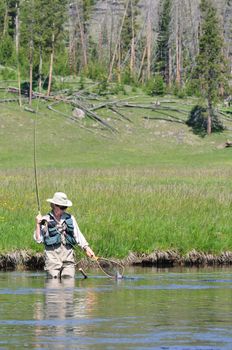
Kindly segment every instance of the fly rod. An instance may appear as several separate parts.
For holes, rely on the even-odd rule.
[[[34,157],[34,177],[35,185],[36,197],[38,212],[40,215],[41,209],[39,195],[38,178],[37,173],[37,169],[36,152],[36,135],[37,117],[37,113],[35,114],[34,125],[34,145],[33,149]]]

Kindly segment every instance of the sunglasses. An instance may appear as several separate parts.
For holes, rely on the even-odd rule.
[[[68,209],[66,208],[68,207],[58,205],[55,206],[59,208],[62,210]]]

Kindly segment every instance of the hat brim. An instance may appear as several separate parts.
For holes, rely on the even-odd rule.
[[[63,201],[62,203],[57,200],[57,201],[52,198],[48,199],[46,201],[53,204],[62,206],[66,207],[70,207],[72,206],[72,202],[70,200],[66,200],[65,203]]]

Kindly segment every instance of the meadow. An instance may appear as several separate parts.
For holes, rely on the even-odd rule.
[[[56,105],[57,113],[47,109],[48,102],[34,100],[32,108],[37,112],[32,114],[14,103],[1,103],[0,122],[0,148],[1,152],[0,173],[1,190],[0,195],[0,253],[23,249],[35,252],[43,250],[43,246],[36,244],[32,238],[38,206],[36,199],[34,165],[34,130],[36,134],[36,161],[40,201],[42,213],[47,213],[49,209],[46,199],[51,197],[55,191],[64,191],[73,202],[73,207],[68,211],[76,216],[81,230],[94,250],[100,256],[124,258],[130,252],[149,253],[158,250],[175,250],[184,255],[192,249],[215,254],[232,250],[232,221],[231,217],[232,171],[232,149],[220,147],[228,139],[232,140],[229,120],[227,130],[220,134],[215,134],[203,138],[196,135],[184,124],[172,122],[159,111],[147,109],[122,107],[121,111],[130,121],[121,118],[111,110],[105,108],[97,113],[118,131],[114,133],[86,118],[80,122],[68,117],[72,114],[71,105]],[[161,105],[174,106],[186,111],[186,113],[171,112],[173,116],[186,120],[189,110],[196,101],[192,99],[180,99],[166,96],[159,100]],[[153,102],[158,99],[134,92],[127,96],[116,96],[119,98],[143,104]],[[112,101],[115,97],[107,97]]]

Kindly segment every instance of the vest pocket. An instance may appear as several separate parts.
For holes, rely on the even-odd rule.
[[[58,234],[54,236],[51,236],[44,238],[45,245],[53,245],[60,244],[61,242],[61,238],[60,234]]]

